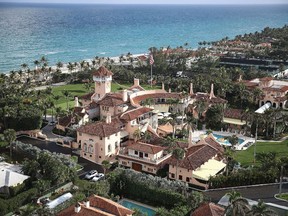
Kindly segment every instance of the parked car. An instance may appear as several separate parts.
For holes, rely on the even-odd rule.
[[[93,177],[91,181],[95,181],[94,182],[101,180],[103,177],[104,179],[104,174],[103,173],[99,173],[94,177]]]
[[[98,174],[97,170],[93,170],[89,171],[85,176],[85,179],[88,179],[89,180],[96,176]]]

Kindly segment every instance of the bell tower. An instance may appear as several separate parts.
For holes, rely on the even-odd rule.
[[[94,101],[98,101],[102,99],[106,94],[111,92],[111,87],[112,77],[113,73],[103,66],[100,66],[93,74],[93,80],[95,83],[95,92],[93,96],[92,96]]]

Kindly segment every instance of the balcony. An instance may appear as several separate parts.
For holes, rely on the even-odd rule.
[[[141,158],[137,156],[132,155],[128,155],[128,153],[125,149],[120,151],[118,156],[123,158],[127,160],[132,159],[130,160],[136,161],[134,160],[141,162],[149,163],[153,165],[157,165],[161,163],[173,155],[170,153],[171,154],[166,154],[159,158],[155,160],[154,160],[147,158]]]

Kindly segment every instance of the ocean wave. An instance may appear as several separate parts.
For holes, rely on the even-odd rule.
[[[87,52],[89,50],[85,49],[80,49],[76,51],[83,52]]]
[[[44,54],[45,55],[54,55],[55,54],[62,53],[64,51],[50,51]]]

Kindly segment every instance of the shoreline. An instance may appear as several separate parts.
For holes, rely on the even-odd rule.
[[[73,71],[69,71],[67,62],[63,63],[63,66],[60,68],[61,72],[61,73],[65,74],[79,72],[79,70],[82,68],[78,65],[83,61],[89,63],[90,70],[92,67],[92,60],[95,60],[95,58],[90,58],[92,59],[85,59],[80,61],[74,62],[70,62],[72,63],[76,63],[78,64]],[[100,57],[98,58],[103,60],[103,62],[99,64],[102,64],[108,60],[108,59],[113,60],[113,64],[119,65],[118,64],[126,65],[132,63],[128,60],[127,59],[127,55],[121,55],[126,59],[121,62],[120,61],[120,56],[115,56],[111,57],[107,56],[103,57]],[[149,55],[149,53],[141,53],[139,54],[131,54],[129,58],[138,58],[139,56],[143,56],[148,57]],[[10,76],[11,72],[12,71],[15,71],[17,74],[19,70],[12,70],[11,71],[1,72],[0,73],[1,74],[5,74],[6,76]],[[57,69],[57,66],[55,65],[49,66],[49,64],[47,68],[51,67],[51,68],[54,73]],[[39,69],[36,66],[32,69],[30,68],[31,71]],[[23,76],[27,76],[27,72],[23,72],[22,75]],[[97,65],[99,66],[98,62]]]

